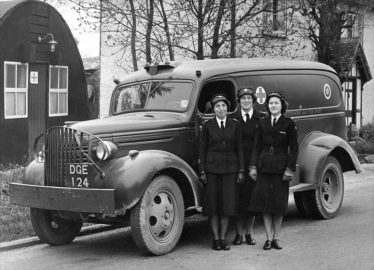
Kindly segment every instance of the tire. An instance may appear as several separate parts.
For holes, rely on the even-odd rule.
[[[294,194],[296,206],[301,214],[304,214],[310,217],[322,219],[329,219],[334,218],[338,214],[342,204],[344,195],[344,180],[341,167],[338,161],[333,157],[329,156],[322,167],[320,179],[318,181],[318,185],[317,189],[303,192],[297,192]]]
[[[162,255],[171,252],[175,247],[181,235],[184,223],[184,204],[182,194],[176,182],[170,177],[162,175],[155,178],[151,182],[140,200],[131,212],[130,221],[132,233],[135,242],[139,249],[146,253],[156,255]]]
[[[82,221],[74,220],[69,220],[63,219],[54,211],[47,210],[43,209],[31,208],[30,211],[31,220],[33,228],[37,236],[44,242],[50,245],[55,246],[64,245],[72,242],[79,233],[83,224]]]

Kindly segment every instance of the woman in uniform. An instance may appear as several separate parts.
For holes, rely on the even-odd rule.
[[[203,207],[203,215],[209,216],[210,229],[213,235],[213,244],[212,248],[215,250],[231,250],[225,239],[229,223],[229,216],[235,216],[237,213],[237,202],[236,195],[238,186],[237,183],[244,181],[243,151],[242,144],[242,139],[239,124],[233,119],[227,118],[227,112],[231,102],[223,95],[215,95],[210,102],[215,114],[215,117],[205,122],[202,129],[199,153],[200,163],[200,180],[204,184]]]
[[[265,102],[265,106],[270,116],[260,119],[256,132],[255,141],[255,147],[250,164],[250,177],[257,180],[249,206],[249,210],[262,213],[267,239],[262,249],[268,250],[272,248],[277,249],[283,249],[278,239],[283,217],[286,212],[288,206],[289,184],[293,177],[293,173],[296,168],[296,161],[298,152],[297,129],[292,119],[284,116],[287,108],[287,104],[283,96],[279,93],[275,92],[268,95]]]
[[[255,135],[255,130],[259,120],[261,118],[261,114],[254,109],[253,106],[257,99],[252,89],[248,88],[238,90],[238,101],[240,105],[240,109],[233,115],[238,121],[241,127],[244,155],[245,180],[238,191],[239,201],[238,215],[235,219],[235,224],[236,234],[232,244],[239,245],[243,242],[243,231],[245,235],[245,240],[248,245],[256,245],[256,240],[252,237],[253,233],[253,226],[255,218],[255,213],[248,211],[248,207],[251,197],[255,182],[254,180],[248,177],[248,169],[253,148]]]

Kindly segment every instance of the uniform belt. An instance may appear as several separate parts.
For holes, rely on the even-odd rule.
[[[269,147],[263,147],[263,149],[261,149],[265,152],[267,152],[270,154],[268,155],[273,155],[275,153],[280,153],[282,152],[287,153],[288,151],[288,149],[287,148],[283,148]]]

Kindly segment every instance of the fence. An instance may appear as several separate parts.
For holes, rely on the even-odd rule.
[[[353,124],[351,123],[348,128],[348,139],[351,145],[355,151],[358,155],[363,154],[374,154],[374,124],[368,124],[363,126],[359,129]]]

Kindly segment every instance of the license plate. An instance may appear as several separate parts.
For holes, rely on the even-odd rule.
[[[67,179],[66,184],[68,187],[83,188],[89,188],[93,187],[92,178],[93,172],[93,168],[91,164],[87,164],[83,163],[76,164],[68,163],[70,164],[66,164],[66,174],[67,176],[66,181]]]

